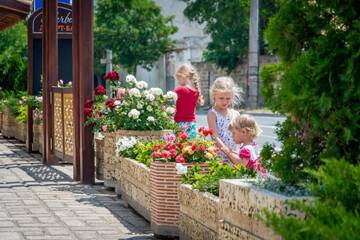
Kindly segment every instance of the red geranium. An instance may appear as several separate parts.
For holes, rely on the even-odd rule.
[[[161,155],[163,155],[161,156],[165,159],[168,159],[171,155],[171,153],[169,151],[165,150],[164,150]]]
[[[202,127],[198,129],[198,132],[205,136],[213,135],[214,131],[213,129],[206,129]]]
[[[97,86],[99,87],[96,87],[95,91],[95,95],[104,95],[106,93],[106,89],[101,85]]]
[[[180,134],[180,138],[184,141],[186,140],[188,136],[187,133],[184,132]]]
[[[106,104],[111,110],[115,108],[115,103],[114,99],[110,98],[112,99],[107,100]]]
[[[84,108],[84,113],[86,117],[91,117],[92,115],[92,109],[90,108],[86,108],[88,107]]]
[[[119,76],[118,72],[114,71],[111,71],[107,73],[103,78],[103,79],[112,81],[119,80]]]
[[[91,108],[93,106],[94,102],[94,100],[92,99],[88,99],[85,104],[85,108]]]
[[[183,155],[181,154],[177,156],[175,160],[176,160],[177,163],[185,163],[185,159]]]

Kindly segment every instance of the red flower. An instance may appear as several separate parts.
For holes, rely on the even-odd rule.
[[[153,150],[154,152],[159,150],[160,146],[159,145],[155,145]]]
[[[114,81],[119,79],[119,74],[115,71],[111,71],[107,73],[103,78],[103,79],[108,80]]]
[[[94,102],[94,100],[92,99],[88,99],[85,104],[85,108],[91,108],[93,106]]]
[[[110,98],[112,99],[107,100],[106,104],[111,110],[115,108],[115,103],[114,99]]]
[[[182,133],[181,135],[180,133],[180,138],[185,141],[186,140],[188,136],[187,133]]]
[[[172,158],[174,158],[176,156],[177,152],[175,149],[171,149],[170,152],[171,159]]]
[[[196,146],[194,145],[191,146],[192,151],[195,151],[196,150]]]
[[[95,95],[104,95],[106,93],[106,89],[101,85],[97,86],[99,87],[96,87],[95,91]]]
[[[84,113],[86,117],[91,117],[92,115],[92,109],[90,108],[84,108]]]
[[[177,156],[175,160],[176,160],[177,163],[185,163],[185,159],[182,154],[181,154]]]
[[[168,159],[170,156],[171,155],[169,151],[165,150],[162,152],[162,156],[164,159]]]
[[[179,142],[177,142],[176,145],[179,149],[183,149],[183,144]]]
[[[205,152],[206,151],[206,147],[202,145],[202,146],[199,147],[199,148],[201,152]]]
[[[155,158],[160,158],[161,156],[161,154],[157,151],[155,151],[152,153],[152,157]]]

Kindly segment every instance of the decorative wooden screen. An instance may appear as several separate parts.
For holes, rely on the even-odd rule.
[[[72,88],[63,88],[53,87],[53,91],[54,121],[54,151],[56,156],[64,161],[72,163],[73,161],[73,99]]]

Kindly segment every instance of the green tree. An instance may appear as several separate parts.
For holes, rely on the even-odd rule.
[[[27,29],[25,23],[21,22],[15,26],[0,32],[0,87],[7,90],[14,91],[21,91],[26,89],[27,69]]]
[[[140,65],[146,68],[150,68],[153,62],[157,61],[161,55],[172,48],[174,42],[168,37],[177,31],[176,27],[172,25],[172,21],[173,17],[166,17],[161,15],[161,9],[151,0],[98,0],[96,10],[95,43],[96,53],[103,52],[107,49],[113,50],[113,63],[119,63],[127,68],[132,73],[135,69],[136,65]]]
[[[265,33],[270,45],[280,57],[283,65],[279,68],[273,68],[273,73],[281,76],[280,85],[274,87],[273,81],[277,77],[269,74],[271,69],[267,69],[265,75],[267,84],[264,92],[271,93],[269,97],[272,109],[288,115],[288,118],[278,131],[284,148],[276,155],[273,165],[274,172],[286,182],[292,184],[297,184],[307,179],[307,174],[301,170],[306,168],[317,169],[322,163],[319,159],[328,157],[342,158],[353,164],[359,163],[360,159],[360,78],[360,18],[360,5],[358,0],[345,0],[340,2],[336,0],[305,1],[279,0],[280,10],[271,20]]]
[[[249,14],[250,0],[182,0],[188,4],[183,13],[191,20],[196,21],[201,24],[206,24],[206,32],[209,33],[212,39],[208,45],[204,55],[206,61],[215,63],[219,67],[227,69],[229,72],[235,69],[247,55],[248,45],[249,23]],[[260,29],[263,30],[267,25],[269,17],[273,15],[277,8],[274,0],[260,0]],[[267,45],[261,36],[261,52],[267,52]]]

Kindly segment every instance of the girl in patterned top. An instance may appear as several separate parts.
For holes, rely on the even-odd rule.
[[[248,168],[252,168],[260,172],[259,155],[258,150],[254,140],[261,132],[261,130],[253,117],[245,114],[241,114],[234,118],[231,122],[229,128],[232,134],[233,139],[235,143],[240,144],[240,150],[237,152],[233,152],[229,147],[225,145],[217,138],[216,141],[220,146],[221,151],[225,154],[234,165],[242,164]]]
[[[240,100],[240,94],[241,90],[234,82],[232,78],[228,77],[218,77],[214,82],[210,89],[210,96],[213,103],[213,107],[209,110],[207,118],[209,128],[214,130],[213,137],[218,137],[222,144],[227,146],[233,151],[237,152],[239,149],[239,145],[234,142],[231,133],[229,129],[229,124],[239,113],[231,108],[235,103]],[[226,155],[219,151],[219,156],[225,160],[225,162],[230,163]],[[222,146],[221,144],[218,144],[218,148]]]

